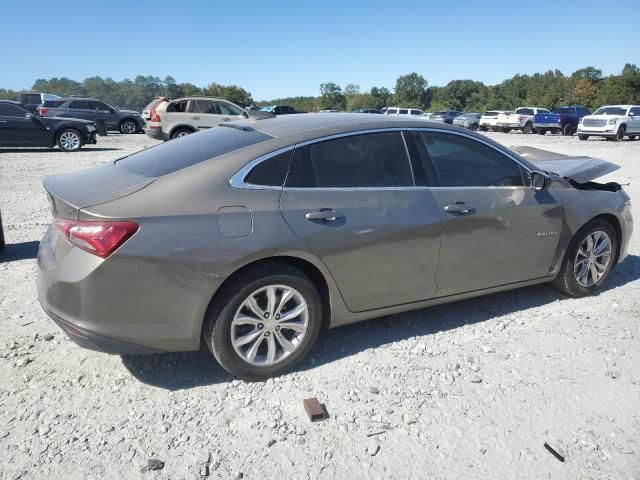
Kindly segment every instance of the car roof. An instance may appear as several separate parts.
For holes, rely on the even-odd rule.
[[[363,130],[393,128],[420,128],[431,127],[439,129],[449,129],[459,131],[457,127],[442,124],[425,120],[414,120],[410,117],[382,116],[365,116],[354,113],[341,112],[322,114],[312,113],[300,114],[293,116],[277,116],[273,118],[241,120],[232,123],[238,126],[246,126],[267,134],[275,138],[292,137],[291,142],[301,142],[325,136]]]
[[[18,101],[10,100],[0,99],[0,103],[5,103],[12,104],[18,106],[22,106],[23,104]]]

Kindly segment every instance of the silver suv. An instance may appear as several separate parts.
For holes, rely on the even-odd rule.
[[[158,97],[144,108],[142,115],[146,122],[145,133],[154,139],[167,140],[185,136],[203,129],[211,128],[225,122],[248,118],[246,111],[241,107],[224,99],[209,97],[188,97],[172,100],[162,97]]]

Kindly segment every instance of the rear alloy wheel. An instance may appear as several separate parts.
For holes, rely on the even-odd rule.
[[[575,131],[574,126],[570,124],[566,124],[562,129],[562,135],[565,136],[569,136],[573,135]]]
[[[184,128],[179,128],[172,133],[171,138],[173,139],[180,138],[184,137],[193,133],[190,129]]]
[[[79,150],[82,146],[82,136],[77,130],[73,129],[63,129],[58,135],[57,140],[57,144],[60,149],[66,152],[70,152]]]
[[[208,314],[204,330],[205,341],[213,354],[223,368],[235,376],[248,380],[260,380],[286,372],[307,355],[316,339],[321,326],[322,308],[320,297],[314,285],[303,273],[287,265],[273,265],[275,267],[246,272],[229,285]]]
[[[579,140],[583,141],[588,140],[589,136],[587,135],[578,135]]]
[[[556,288],[572,296],[580,297],[592,294],[604,283],[615,262],[619,246],[615,230],[607,220],[597,219],[588,224],[579,231],[569,245],[560,271],[553,283]]]
[[[129,119],[127,119],[120,123],[120,129],[121,133],[126,134],[134,134],[138,131],[138,127],[137,123],[133,120]]]
[[[533,133],[533,128],[531,123],[526,123],[522,130],[523,134],[529,134]]]

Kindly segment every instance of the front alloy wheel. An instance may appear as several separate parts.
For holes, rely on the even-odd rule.
[[[590,287],[598,283],[599,281],[607,271],[611,259],[612,245],[610,237],[604,231],[596,231],[587,235],[578,248],[574,262],[574,273],[577,283],[586,288]]]
[[[57,143],[60,149],[64,151],[69,152],[79,150],[82,145],[82,139],[80,135],[76,130],[70,129],[66,129],[59,134]]]
[[[126,134],[133,134],[137,132],[138,131],[138,127],[135,121],[131,120],[126,120],[121,123],[120,128],[121,133]]]

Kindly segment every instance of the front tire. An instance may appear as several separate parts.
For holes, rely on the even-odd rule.
[[[522,130],[523,134],[529,134],[533,133],[533,128],[531,123],[526,123]]]
[[[619,241],[612,225],[604,219],[595,219],[579,230],[572,240],[566,252],[561,269],[553,283],[554,287],[571,296],[581,297],[593,294],[602,286],[614,265],[617,258],[619,247]]]
[[[620,126],[616,133],[617,134],[613,137],[612,138],[613,141],[621,141],[623,140],[626,133],[626,129],[624,125]]]
[[[221,366],[233,375],[246,380],[261,380],[287,372],[308,354],[318,336],[322,322],[322,303],[318,291],[309,278],[297,269],[288,265],[274,262],[245,271],[225,286],[207,314],[203,333],[207,346]]]
[[[565,136],[571,136],[574,134],[575,130],[574,131],[574,126],[570,124],[566,124],[562,129],[562,135]]]
[[[578,135],[579,140],[584,141],[585,141],[589,139],[589,136],[587,135]]]
[[[64,129],[58,133],[56,140],[58,147],[63,151],[67,152],[71,152],[80,150],[83,145],[83,141],[82,136],[79,131],[71,128],[66,128],[68,129]]]
[[[126,119],[121,122],[121,123],[119,128],[121,133],[126,134],[133,134],[137,133],[138,129],[138,125],[134,120],[130,119]]]

